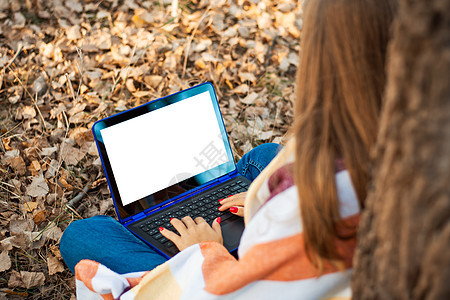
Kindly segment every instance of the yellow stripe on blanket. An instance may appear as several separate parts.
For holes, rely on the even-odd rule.
[[[153,299],[157,300],[178,299],[182,296],[182,289],[172,274],[168,263],[164,263],[153,270],[145,276],[143,278],[139,285],[130,290],[136,295],[135,300],[148,299],[148,296],[151,295]],[[160,287],[170,287],[169,289]]]

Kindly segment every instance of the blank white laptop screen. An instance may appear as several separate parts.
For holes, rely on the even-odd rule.
[[[127,205],[172,185],[229,161],[209,92],[202,93],[107,128],[100,130],[123,205]]]

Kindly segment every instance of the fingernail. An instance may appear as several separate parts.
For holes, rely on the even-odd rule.
[[[218,209],[220,210],[222,207],[221,205]]]
[[[234,195],[228,195],[230,196],[226,196],[228,197],[232,197]]]
[[[165,229],[163,227],[159,227],[159,231],[163,231]]]
[[[218,201],[219,203],[223,200],[225,199],[219,199]]]
[[[170,222],[171,221],[175,218],[171,217],[173,218],[170,218]]]
[[[239,210],[238,209],[237,207],[232,207],[228,210],[230,210],[230,212],[235,213]]]
[[[219,225],[221,222],[221,217],[218,217],[216,220]]]

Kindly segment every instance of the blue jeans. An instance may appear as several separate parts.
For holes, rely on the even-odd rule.
[[[74,272],[75,265],[82,259],[88,259],[96,261],[104,265],[114,271],[121,274],[133,272],[151,270],[157,266],[168,260],[151,247],[136,237],[117,221],[108,216],[100,215],[87,219],[78,220],[71,223],[63,233],[60,243],[60,250],[64,260],[71,271]],[[237,169],[240,174],[246,177],[250,180],[254,180],[258,175],[270,162],[282,148],[280,145],[270,143],[266,144],[262,144],[243,156],[241,160],[237,163]]]

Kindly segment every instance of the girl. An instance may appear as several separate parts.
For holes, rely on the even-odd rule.
[[[91,293],[100,293],[104,298],[145,299],[313,299],[329,297],[351,297],[350,282],[353,255],[356,243],[355,237],[360,211],[364,206],[370,174],[369,151],[375,141],[385,79],[384,69],[389,32],[396,4],[394,0],[314,0],[306,3],[304,13],[304,24],[299,68],[297,72],[295,114],[293,138],[252,184],[245,200],[244,215],[246,226],[239,248],[239,259],[235,259],[221,244],[220,220],[216,220],[211,227],[200,218],[193,220],[189,217],[171,221],[177,232],[160,228],[162,234],[173,241],[182,251],[171,259],[148,272],[120,275],[93,261],[83,260],[75,267],[79,290],[78,297],[82,299]],[[222,200],[222,210],[237,204],[237,199]]]

